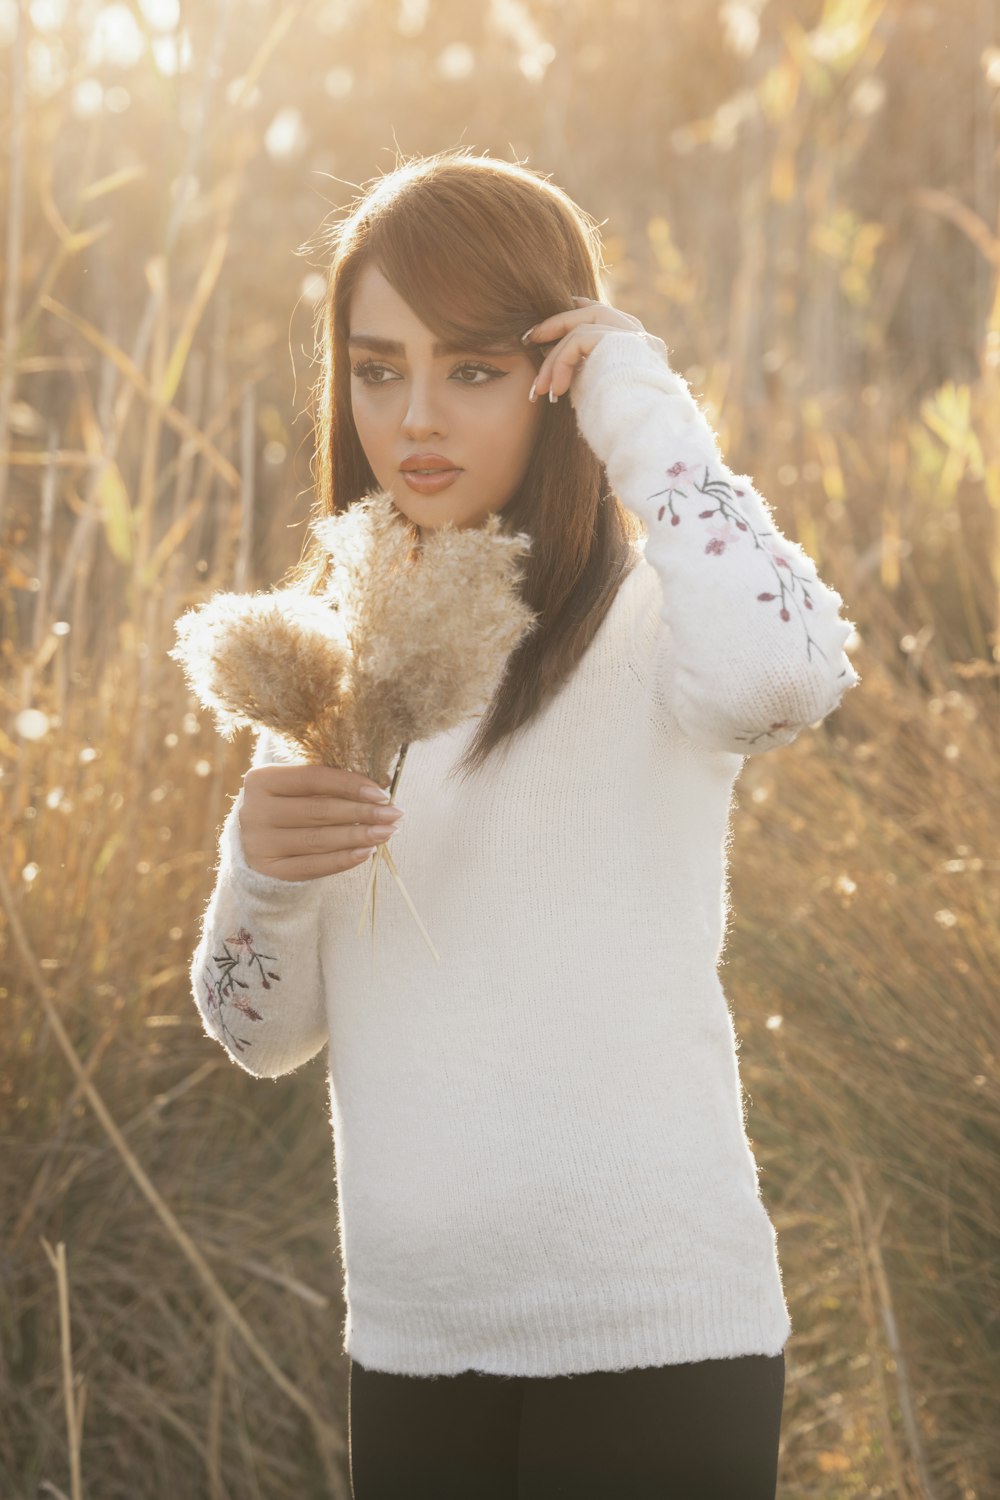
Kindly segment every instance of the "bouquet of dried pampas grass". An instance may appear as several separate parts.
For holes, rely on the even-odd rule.
[[[480,528],[458,529],[452,521],[425,534],[415,554],[410,531],[388,491],[380,490],[351,505],[346,511],[310,523],[330,562],[321,594],[294,587],[251,596],[219,592],[175,621],[178,644],[167,654],[181,664],[193,694],[214,713],[219,733],[230,740],[241,726],[267,727],[299,749],[309,762],[358,771],[383,784],[395,759],[389,798],[394,801],[409,744],[452,728],[477,711],[499,681],[511,652],[539,620],[518,591],[519,562],[531,549],[530,535],[502,535],[499,516],[492,512]],[[436,960],[438,954],[402,882],[388,843],[375,849],[358,928],[370,904],[374,964],[376,874],[384,859]]]

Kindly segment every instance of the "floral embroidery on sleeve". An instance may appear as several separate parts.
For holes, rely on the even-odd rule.
[[[660,523],[669,510],[671,526],[680,525],[682,518],[674,504],[675,497],[688,498],[687,484],[698,493],[716,502],[713,507],[699,511],[697,519],[710,524],[705,527],[708,537],[704,550],[707,555],[722,556],[728,546],[739,542],[741,534],[749,533],[755,548],[767,558],[775,588],[759,592],[756,597],[763,604],[779,603],[779,618],[786,623],[792,620],[790,605],[794,608],[804,633],[806,659],[811,663],[813,650],[828,661],[826,654],[811,634],[804,610],[812,611],[814,607],[807,576],[795,572],[791,559],[761,538],[775,538],[775,531],[756,531],[735,501],[746,493],[723,478],[710,479],[707,463],[703,480],[699,481],[694,467],[678,459],[665,470],[670,482],[666,488],[649,495],[650,502],[667,496],[655,514]],[[805,723],[786,720],[772,722],[767,729],[735,735],[736,740],[751,743],[806,727]],[[845,667],[837,678],[846,677],[849,669]]]
[[[241,1052],[253,1044],[249,1039],[235,1036],[227,1019],[227,1009],[238,1011],[251,1022],[261,1022],[264,1018],[238,990],[249,991],[252,986],[240,976],[240,971],[253,975],[255,971],[263,989],[270,990],[272,980],[281,981],[278,973],[264,967],[265,962],[277,962],[276,957],[255,950],[252,934],[242,925],[235,935],[223,940],[224,954],[212,957],[218,971],[213,975],[208,969],[203,975],[209,1017],[227,1047]]]

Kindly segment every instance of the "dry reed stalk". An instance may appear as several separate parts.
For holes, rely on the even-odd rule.
[[[52,656],[59,654],[60,638],[49,630],[45,631],[52,564],[57,468],[49,462],[42,473],[42,505],[39,525],[37,575],[39,585],[33,612],[29,653],[21,669],[20,704],[23,709],[35,707],[36,679],[42,675]],[[5,797],[6,809],[11,822],[19,818],[31,795],[31,776],[28,756],[19,754],[16,759],[13,783]],[[50,449],[58,445],[58,428],[50,421],[47,428],[47,441]]]
[[[210,1500],[222,1500],[226,1493],[222,1479],[222,1463],[221,1458],[223,1397],[226,1375],[230,1366],[229,1345],[229,1323],[224,1319],[219,1319],[216,1326],[215,1354],[209,1400],[207,1447],[207,1465],[209,1484]]]
[[[87,420],[96,438],[97,452],[87,471],[83,506],[67,544],[51,603],[52,619],[61,616],[67,606],[70,625],[69,648],[71,673],[84,667],[85,623],[89,617],[91,597],[88,584],[94,560],[98,530],[101,524],[105,501],[102,497],[106,469],[113,461],[113,453],[109,451],[109,443],[117,446],[118,436],[113,429],[116,372],[112,362],[102,357],[99,362],[95,410],[88,410]],[[109,315],[110,337],[115,337],[117,315],[113,307]]]
[[[125,417],[118,412],[124,404],[123,397],[138,393],[143,399],[149,411],[197,450],[235,493],[239,488],[239,474],[230,461],[203,432],[192,423],[185,413],[170,403],[162,400],[155,385],[122,349],[106,336],[91,321],[47,294],[40,299],[42,308],[64,321],[97,349],[125,377],[116,411],[116,434],[121,435]],[[94,469],[95,486],[99,476],[99,469]],[[115,457],[106,453],[109,463]]]
[[[3,345],[6,355],[0,375],[0,535],[3,531],[7,496],[8,472],[7,454],[11,408],[14,400],[18,345],[22,332],[19,326],[19,294],[25,221],[24,208],[25,124],[27,116],[26,59],[29,31],[27,0],[21,0],[17,7],[17,22],[11,51],[10,94],[9,183],[3,309]]]
[[[7,1254],[11,1254],[34,1215],[55,1168],[56,1156],[50,1152],[44,1159],[23,1202],[15,1224],[6,1241]],[[120,1017],[116,1015],[102,1031],[83,1067],[85,1077],[89,1079],[94,1073],[108,1047],[117,1033]],[[58,1141],[77,1103],[81,1089],[77,1082],[63,1106],[60,1119],[52,1135]],[[84,1157],[78,1156],[64,1175],[56,1195],[61,1198],[76,1172],[83,1169]]]
[[[347,1455],[343,1435],[323,1418],[306,1395],[278,1367],[215,1276],[201,1252],[175,1216],[128,1145],[98,1090],[90,1081],[76,1049],[63,1024],[58,1006],[51,996],[17,910],[5,872],[0,865],[0,904],[4,908],[13,940],[22,957],[29,982],[43,1008],[57,1042],[97,1118],[134,1181],[225,1317],[272,1381],[309,1420],[321,1449],[339,1461]]]
[[[933,1500],[936,1495],[927,1464],[910,1374],[900,1337],[900,1330],[892,1301],[892,1292],[882,1255],[882,1225],[889,1207],[888,1198],[879,1213],[879,1220],[873,1220],[864,1182],[856,1160],[851,1160],[852,1184],[861,1213],[876,1291],[879,1295],[879,1307],[897,1377],[897,1392],[910,1452],[921,1486],[922,1500]]]
[[[105,363],[128,376],[115,403],[114,420],[101,451],[102,461],[89,470],[87,502],[78,520],[54,595],[54,610],[59,611],[70,588],[77,559],[86,552],[102,517],[97,494],[105,466],[114,464],[135,390],[142,392],[158,425],[180,417],[179,435],[186,433],[189,447],[203,455],[235,492],[240,475],[204,434],[173,407],[172,398],[193,340],[195,329],[216,285],[225,258],[235,209],[239,201],[243,168],[254,150],[252,139],[239,137],[232,169],[220,186],[220,209],[211,248],[164,372],[158,380],[148,382],[142,372],[158,320],[166,316],[165,302],[172,253],[188,211],[187,195],[181,191],[173,195],[160,253],[147,277],[149,292],[130,357],[85,320],[49,297],[48,291],[67,248],[80,238],[69,234],[35,294],[24,328],[42,308],[66,317],[102,353]],[[195,129],[190,132],[179,181],[195,180],[209,131],[210,106],[226,49],[230,7],[223,5],[217,18],[198,102]],[[299,7],[287,7],[259,48],[253,65],[260,71],[271,54],[271,39],[282,34]],[[20,183],[22,149],[19,129],[12,136],[12,183]],[[20,243],[21,219],[19,200],[15,197],[8,243]],[[87,195],[79,192],[67,225],[74,231],[77,215]],[[0,461],[0,521],[7,468]],[[151,524],[151,504],[142,504],[143,531]],[[23,101],[20,73],[15,72],[15,103]],[[9,301],[18,279],[10,275],[6,295]],[[80,173],[83,182],[90,182],[89,159]],[[16,57],[23,63],[19,27]],[[147,445],[146,452],[153,456],[157,445]]]
[[[372,858],[369,878],[356,929],[359,935],[366,915],[370,913],[372,941],[372,971],[374,975],[377,877],[379,857],[384,857],[415,920],[436,961],[440,962],[440,957],[406,890],[387,845],[377,847]],[[389,805],[393,804],[409,744],[404,744],[401,748],[389,789]]]
[[[882,1308],[884,1326],[888,1286],[879,1286],[876,1270],[876,1249],[880,1231],[888,1206],[887,1198],[879,1215],[879,1227],[873,1222],[856,1160],[850,1160],[850,1185],[831,1167],[827,1173],[844,1200],[858,1247],[862,1302],[865,1312],[871,1373],[879,1390],[879,1412],[882,1417],[882,1437],[892,1470],[896,1494],[903,1500],[934,1500],[933,1490],[926,1484],[927,1476],[921,1474],[922,1490],[915,1494],[910,1483],[892,1422],[892,1399],[886,1387],[876,1303]],[[902,1392],[905,1376],[897,1339],[892,1349]]]
[[[57,1282],[64,1399],[71,1478],[72,1500],[82,1500],[82,1471],[80,1449],[86,1400],[86,1388],[85,1377],[81,1377],[78,1391],[73,1369],[71,1329],[69,1313],[69,1290],[64,1241],[59,1241],[55,1253],[46,1238],[42,1235],[41,1242],[56,1275]]]
[[[241,403],[240,444],[240,461],[241,481],[239,514],[240,518],[238,548],[234,572],[234,580],[237,590],[244,591],[249,583],[254,531],[254,497],[256,490],[255,451],[256,408],[255,389],[251,382],[244,387]]]

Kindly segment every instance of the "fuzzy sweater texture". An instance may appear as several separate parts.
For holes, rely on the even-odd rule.
[[[745,757],[782,747],[830,714],[859,677],[844,649],[854,626],[802,547],[784,537],[751,480],[727,469],[706,416],[655,336],[624,330],[604,334],[569,391],[578,426],[624,504],[644,519],[648,533],[594,640],[561,690],[468,781],[445,779],[475,730],[478,716],[409,749],[396,800],[407,811],[390,847],[442,961],[436,964],[388,870],[380,870],[374,974],[369,924],[356,930],[370,867],[293,883],[250,869],[240,841],[241,789],[222,826],[216,877],[191,965],[191,988],[205,1028],[249,1074],[276,1079],[323,1052],[327,1060],[345,1302],[342,1349],[368,1369],[432,1376],[464,1371],[549,1376],[781,1352],[792,1329],[771,1225],[747,1133],[734,1024],[719,975],[729,913],[727,864],[734,786]],[[275,736],[259,734],[251,764],[283,762]]]

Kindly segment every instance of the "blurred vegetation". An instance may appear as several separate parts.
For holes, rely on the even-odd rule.
[[[4,272],[0,404],[2,1050],[0,1054],[0,1494],[260,1500],[346,1492],[346,1388],[335,1189],[323,1066],[266,1085],[242,1073],[202,1035],[186,971],[212,878],[218,828],[249,758],[249,739],[228,746],[194,710],[167,652],[178,613],[216,588],[267,588],[298,555],[308,508],[312,316],[324,269],[298,251],[323,217],[404,154],[464,143],[548,172],[604,224],[613,298],[661,336],[714,417],[733,469],[751,474],[858,622],[861,687],[832,718],[785,750],[746,762],[734,817],[733,923],[723,976],[741,1036],[749,1121],[792,1309],[780,1479],[782,1497],[986,1497],[1000,1490],[998,1180],[1000,507],[1000,232],[997,185],[1000,6],[996,0],[483,0],[176,1],[0,0]]]

